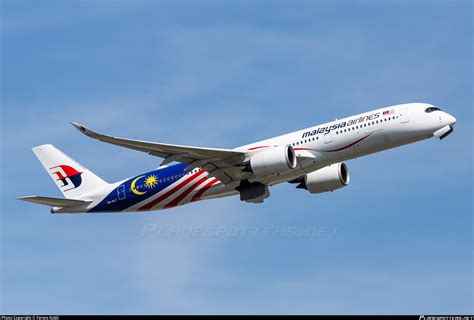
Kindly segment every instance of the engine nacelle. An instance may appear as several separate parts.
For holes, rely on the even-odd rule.
[[[270,196],[268,186],[258,182],[252,182],[252,183],[247,180],[242,180],[240,184],[236,189],[240,194],[240,200],[253,203],[261,203]]]
[[[345,163],[337,163],[328,166],[316,171],[310,173],[305,176],[304,181],[304,187],[311,193],[319,193],[331,191],[347,186],[349,184],[350,180],[349,172]]]
[[[285,146],[279,146],[268,148],[258,152],[251,156],[250,161],[250,168],[253,173],[258,176],[264,176],[284,172],[288,170],[296,168],[297,164],[297,159],[294,151],[292,145],[287,145]]]

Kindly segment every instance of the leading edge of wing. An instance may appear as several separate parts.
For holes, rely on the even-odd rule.
[[[72,122],[71,124],[82,133],[89,137],[105,142],[128,148],[134,149],[139,151],[146,152],[153,155],[161,157],[167,157],[173,154],[187,154],[198,159],[211,158],[216,158],[223,160],[230,157],[239,156],[245,156],[245,152],[230,149],[212,148],[207,148],[179,145],[169,144],[152,142],[148,141],[129,139],[111,136],[100,133],[90,129],[79,123]]]

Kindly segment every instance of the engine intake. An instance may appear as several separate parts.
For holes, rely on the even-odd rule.
[[[290,144],[285,146],[279,146],[268,148],[258,152],[251,156],[250,161],[250,169],[255,175],[262,176],[285,172],[285,171],[296,168],[297,164],[297,160],[296,155],[292,146]]]
[[[313,194],[337,190],[338,189],[346,186],[349,184],[350,180],[348,169],[345,163],[337,163],[328,166],[316,171],[310,173],[305,176],[303,181],[296,187],[305,189]]]

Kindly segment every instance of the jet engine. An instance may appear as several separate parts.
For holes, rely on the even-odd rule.
[[[261,203],[270,196],[269,189],[268,191],[268,186],[258,182],[252,182],[252,183],[247,180],[242,180],[240,184],[236,189],[240,194],[240,200],[252,203]]]
[[[345,163],[336,163],[310,173],[300,178],[289,182],[295,183],[299,183],[298,188],[302,188],[307,190],[313,194],[331,191],[344,187],[348,185],[350,181],[349,173],[347,167]]]
[[[264,176],[284,172],[288,170],[296,168],[297,164],[297,159],[293,147],[290,145],[283,146],[278,146],[267,148],[263,150],[259,151],[251,156],[248,170],[258,176]]]

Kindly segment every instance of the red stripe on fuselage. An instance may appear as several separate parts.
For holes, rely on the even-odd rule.
[[[258,147],[253,147],[246,150],[254,150],[264,148],[270,147],[268,146],[256,146]]]
[[[350,147],[360,142],[365,139],[371,135],[373,134],[371,133],[362,138],[350,144],[340,148],[331,150],[325,150],[322,152],[334,152],[341,151]]]
[[[181,200],[182,200],[189,194],[208,179],[205,177],[204,177],[201,179],[173,200],[167,204],[164,208],[168,208],[173,207],[178,205]]]
[[[195,178],[201,174],[202,174],[203,170],[199,170],[199,171],[192,175],[172,189],[161,196],[155,199],[149,203],[139,208],[138,211],[142,211],[149,210],[156,205],[179,190]]]
[[[209,182],[204,185],[203,188],[198,191],[193,197],[191,201],[192,202],[199,200],[203,193],[208,190],[208,189],[212,187],[212,185],[213,185],[219,181],[215,178],[212,178]]]

